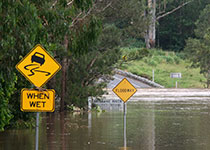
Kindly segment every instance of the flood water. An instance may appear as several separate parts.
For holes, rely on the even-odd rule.
[[[166,101],[152,102],[154,101],[146,102],[128,102],[127,109],[127,115],[126,120],[127,130],[126,139],[128,150],[210,150],[210,102],[204,100],[202,101],[195,101]],[[119,150],[124,146],[123,129],[123,112],[119,110],[114,110],[98,113],[94,112],[90,113],[71,113],[67,112],[63,114],[56,113],[42,114],[42,122],[40,123],[39,142],[39,150]],[[35,150],[35,129],[28,129],[26,130],[8,130],[0,133],[0,150]]]

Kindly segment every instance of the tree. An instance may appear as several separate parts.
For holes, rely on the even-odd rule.
[[[98,5],[99,8],[103,7],[106,8],[104,11],[99,14],[99,15],[103,20],[104,28],[106,31],[109,27],[109,29],[114,31],[115,32],[117,31],[120,36],[119,38],[121,39],[121,43],[118,44],[118,46],[128,46],[131,43],[128,41],[134,39],[138,41],[140,41],[144,39],[144,33],[146,29],[148,21],[146,17],[144,15],[144,11],[146,8],[144,1],[140,0],[129,0],[131,1],[125,0],[108,0],[106,1],[100,1]],[[110,37],[110,40],[113,39],[112,32],[110,32],[103,34],[108,37]],[[128,43],[129,43],[129,44],[125,44]]]
[[[34,3],[39,11],[39,16],[43,22],[44,29],[46,33],[47,39],[47,43],[45,43],[45,47],[49,50],[54,52],[60,60],[62,67],[61,73],[62,73],[60,80],[61,84],[61,91],[60,112],[64,111],[64,100],[66,96],[67,82],[67,75],[68,63],[69,61],[68,57],[73,54],[79,55],[84,53],[88,51],[88,45],[92,43],[99,32],[95,32],[95,28],[97,28],[98,21],[92,17],[89,16],[93,8],[93,0],[86,0],[82,1],[78,0],[67,1],[67,0],[56,1],[52,1],[48,0],[49,1],[35,1]],[[84,34],[88,34],[89,38],[84,39]],[[92,26],[89,24],[92,23]],[[85,30],[88,29],[88,31]]]
[[[104,50],[103,48],[103,52],[96,50],[94,50],[83,55],[78,58],[71,59],[71,64],[69,65],[68,72],[69,76],[68,77],[67,84],[72,86],[69,88],[67,90],[66,104],[69,105],[73,104],[78,107],[82,108],[87,106],[87,103],[88,97],[96,97],[94,98],[100,97],[104,92],[103,90],[106,86],[106,82],[105,84],[104,80],[107,81],[114,68],[114,64],[118,61],[121,55],[120,54],[118,49],[108,49]],[[67,100],[70,99],[71,101]],[[71,73],[74,72],[73,74]]]
[[[207,86],[208,89],[210,85],[210,43],[210,5],[207,5],[200,15],[199,18],[196,23],[196,27],[195,32],[196,38],[190,38],[187,40],[187,44],[185,48],[185,52],[188,54],[188,58],[192,61],[192,67],[199,67],[200,69],[200,73],[204,74],[207,80],[206,82]]]
[[[192,0],[129,0],[131,1],[123,0],[119,1],[119,0],[114,1],[112,0],[109,0],[105,1],[99,1],[101,2],[103,6],[107,6],[107,8],[104,12],[102,16],[104,17],[103,22],[106,24],[112,24],[116,26],[119,30],[121,33],[121,38],[123,42],[121,43],[125,43],[131,39],[139,40],[140,41],[144,41],[147,48],[151,48],[155,47],[157,35],[155,34],[160,31],[158,30],[157,32],[157,26],[162,19],[171,14],[175,13],[182,8],[187,5],[192,3],[194,1]],[[166,24],[166,28],[171,28],[167,26]],[[176,18],[180,17],[181,16],[177,16]],[[119,45],[122,46],[126,46],[124,45]]]
[[[181,51],[183,50],[186,44],[185,40],[191,37],[195,37],[194,31],[195,27],[195,23],[197,19],[198,20],[200,12],[204,9],[206,5],[210,3],[210,0],[198,0],[200,1],[195,1],[176,11],[170,15],[167,16],[159,20],[157,27],[156,43],[158,47],[162,47],[161,48],[166,50]],[[173,1],[168,5],[167,10],[171,10],[175,6],[176,6],[181,2],[177,1]]]
[[[5,126],[9,124],[11,119],[16,118],[26,120],[31,118],[32,114],[26,113],[22,113],[19,108],[20,100],[19,101],[20,89],[21,86],[26,87],[30,87],[28,82],[26,80],[19,82],[23,77],[16,72],[15,66],[19,59],[26,54],[27,50],[30,50],[34,43],[45,41],[42,38],[43,33],[42,22],[38,16],[37,10],[34,5],[27,1],[23,0],[24,1],[1,1],[0,4],[1,13],[0,18],[1,22],[0,23],[1,31],[0,38],[1,42],[0,47],[1,51],[0,52],[0,108],[0,121],[0,130],[3,130]],[[17,92],[19,93],[18,97],[14,96]]]
[[[147,29],[145,33],[145,39],[146,47],[149,48],[153,48],[155,47],[156,39],[156,25],[158,21],[162,18],[171,14],[188,4],[192,2],[194,0],[190,0],[184,1],[186,0],[181,0],[181,2],[176,6],[170,10],[166,10],[167,6],[168,3],[172,1],[170,0],[163,0],[165,1],[157,0],[147,0],[148,9],[145,10],[145,15],[148,16],[149,20],[149,23]]]
[[[12,117],[12,122],[15,124],[19,120],[23,120],[23,122],[31,119],[33,114],[20,111],[20,88],[30,88],[33,86],[18,73],[14,66],[38,43],[42,44],[45,48],[61,62],[63,67],[62,74],[59,79],[63,85],[60,84],[63,91],[63,95],[62,100],[65,100],[67,86],[70,88],[72,86],[66,84],[67,80],[67,71],[71,60],[76,60],[81,56],[93,50],[93,46],[96,42],[101,30],[101,21],[91,13],[94,7],[94,4],[92,0],[83,0],[85,1],[75,0],[70,1],[62,0],[58,1],[46,0],[45,1],[39,0],[34,0],[30,1],[24,0],[17,1],[13,0],[13,1],[0,1],[1,15],[1,20],[0,24],[1,29],[0,40],[1,40],[0,47],[0,95],[1,101],[0,108],[0,129],[3,129],[5,125],[8,125]],[[61,110],[63,112],[63,104]],[[56,85],[54,88],[58,89]]]

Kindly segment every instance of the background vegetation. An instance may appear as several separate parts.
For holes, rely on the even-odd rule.
[[[60,1],[53,1],[49,0],[43,1],[38,0],[34,1],[21,0],[21,1],[0,1],[1,15],[1,29],[0,40],[1,38],[0,53],[0,98],[1,96],[0,105],[0,130],[3,130],[6,125],[15,126],[28,125],[24,122],[33,120],[34,113],[20,112],[20,92],[22,88],[29,88],[33,87],[19,72],[15,69],[15,65],[38,43],[42,44],[62,65],[62,71],[43,88],[53,88],[61,99],[60,107],[60,111],[64,111],[66,104],[71,103],[84,108],[87,104],[87,98],[91,95],[96,96],[102,94],[103,84],[98,85],[98,91],[93,88],[97,79],[111,72],[113,64],[117,61],[118,57],[107,61],[109,57],[117,56],[115,55],[120,51],[116,49],[110,53],[110,49],[106,47],[100,48],[99,36],[102,30],[102,24],[99,18],[94,13],[94,7],[95,3],[91,0],[79,1],[81,0],[68,1],[64,0]]]
[[[141,58],[142,56],[142,49],[138,48],[121,48],[122,54],[127,57],[127,60],[122,63],[121,68],[122,69],[152,80],[153,72],[154,69],[155,73],[155,82],[156,82],[162,85],[167,88],[174,88],[176,84],[175,84],[177,80],[178,82],[178,88],[202,88],[206,87],[206,80],[202,74],[200,74],[200,70],[199,68],[195,68],[193,69],[190,67],[191,63],[190,61],[186,61],[185,58],[186,56],[182,53],[178,53],[167,51],[163,51],[159,49],[151,49],[148,54],[141,59],[136,60],[132,58]],[[175,73],[173,72],[178,72],[182,73],[182,78],[180,79],[175,79],[170,78],[170,73]]]

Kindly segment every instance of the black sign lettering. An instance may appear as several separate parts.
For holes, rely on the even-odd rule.
[[[42,100],[43,106],[44,107],[45,107],[45,103],[47,102],[43,101]]]
[[[115,92],[134,92],[134,89],[115,89]]]
[[[45,93],[37,93],[39,94],[33,93],[27,93],[27,98],[30,99],[49,99],[49,95],[48,95]]]
[[[41,106],[40,105],[40,101],[36,101],[37,106],[36,107],[40,108]]]
[[[30,102],[30,107],[35,107],[35,105],[36,105],[34,101],[30,101],[29,104]]]
[[[35,107],[39,108],[43,107],[44,109],[46,101],[29,101],[30,107],[33,107],[37,108]]]

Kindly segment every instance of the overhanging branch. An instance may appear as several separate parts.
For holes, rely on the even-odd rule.
[[[192,0],[187,2],[186,2],[182,4],[170,11],[157,17],[156,19],[157,21],[162,18],[176,11],[186,5],[194,1]]]
[[[98,9],[96,9],[96,3],[93,3],[93,5],[86,13],[85,11],[81,12],[73,19],[71,24],[70,27],[70,28],[74,27],[74,25],[78,23],[78,21],[84,20],[87,16],[89,16],[94,9],[95,9],[97,13],[100,13],[104,11],[109,7],[111,6],[112,2],[111,2],[108,4],[100,10]],[[72,4],[74,0],[70,1],[67,5],[71,5]]]
[[[99,13],[104,11],[109,7],[111,7],[112,3],[111,1],[110,3],[108,3],[105,7],[100,10],[95,10]]]
[[[68,6],[72,4],[73,4],[74,0],[72,0],[66,4],[68,5]]]
[[[86,12],[84,11],[79,13],[73,20],[70,26],[70,28],[74,27],[75,24],[77,24],[77,22],[83,20],[91,13],[95,6],[95,4],[93,4],[92,8],[89,9],[88,12]]]

